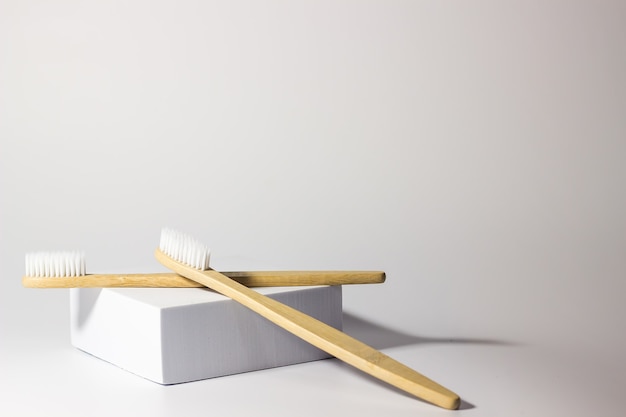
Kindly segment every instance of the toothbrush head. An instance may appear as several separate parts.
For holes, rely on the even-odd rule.
[[[38,252],[26,254],[25,259],[26,276],[33,277],[70,277],[83,276],[86,274],[85,259],[84,253],[76,251],[66,251],[62,252]]]
[[[159,249],[166,255],[178,262],[182,263],[198,270],[205,270],[209,269],[210,253],[210,249],[205,245],[196,239],[190,236],[175,230],[167,228],[162,228]]]

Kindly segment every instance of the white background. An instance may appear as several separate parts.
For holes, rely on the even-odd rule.
[[[0,15],[0,414],[16,416],[372,415],[439,415],[447,412],[407,396],[333,360],[168,387],[151,383],[73,349],[69,344],[68,291],[21,288],[25,252],[77,248],[86,252],[89,272],[162,271],[152,256],[162,225],[188,232],[212,246],[215,269],[382,269],[388,273],[386,284],[344,288],[345,330],[458,392],[464,400],[459,416],[622,416],[626,383],[624,307],[626,260],[626,7],[623,1],[137,1],[1,1]]]

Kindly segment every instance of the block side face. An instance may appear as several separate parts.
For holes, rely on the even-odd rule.
[[[70,289],[70,326],[71,342],[75,347],[131,372],[159,383],[163,383],[163,375],[161,350],[160,309],[137,301],[106,289],[88,288]]]
[[[162,310],[161,336],[163,365],[163,379],[165,384],[171,384],[293,364],[327,358],[329,355],[307,343],[236,302],[227,299],[220,301],[198,305],[170,308]],[[295,289],[291,291],[269,294],[268,296],[306,313],[334,327],[342,329],[342,290],[340,286]]]

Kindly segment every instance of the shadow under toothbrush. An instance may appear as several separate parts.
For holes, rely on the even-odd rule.
[[[464,344],[487,345],[514,346],[518,344],[512,342],[481,338],[427,337],[414,335],[387,327],[351,313],[344,311],[343,316],[343,331],[353,337],[379,350],[397,347],[424,344]],[[374,378],[372,378],[372,382],[397,392],[402,395],[413,398],[410,394],[396,388]],[[467,410],[476,408],[475,405],[462,398],[458,410]],[[362,375],[359,371],[338,361],[337,362],[338,366],[346,367],[346,371]]]
[[[479,338],[432,337],[428,337],[409,334],[383,325],[369,320],[351,313],[343,311],[343,331],[356,339],[360,340],[378,350],[389,348],[422,344],[465,344],[492,345],[513,346],[517,343],[498,340]]]

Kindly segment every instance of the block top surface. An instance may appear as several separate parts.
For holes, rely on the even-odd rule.
[[[118,295],[126,297],[142,303],[148,304],[157,308],[167,308],[229,300],[228,298],[207,288],[104,288],[102,291],[112,292]],[[267,295],[288,292],[306,291],[315,288],[321,288],[324,286],[304,287],[258,287],[254,289],[260,293]]]

